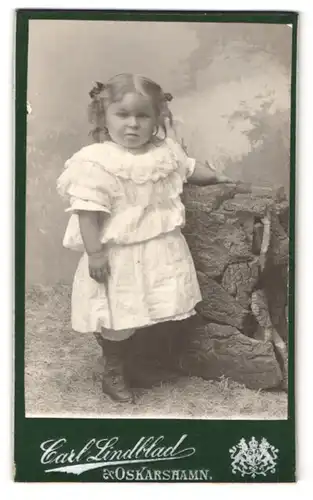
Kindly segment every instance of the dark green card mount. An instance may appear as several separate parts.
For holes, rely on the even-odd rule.
[[[234,11],[216,12],[55,10],[42,10],[18,10],[16,14],[15,89],[15,179],[15,345],[14,480],[20,482],[197,482],[220,482],[225,483],[248,482],[295,482],[295,474],[294,308],[295,200],[296,118],[297,12],[246,12]],[[213,23],[268,23],[293,25],[292,56],[291,108],[290,231],[289,286],[289,365],[288,416],[287,420],[213,420],[191,419],[139,419],[29,418],[25,416],[24,372],[25,338],[25,254],[26,228],[25,220],[26,204],[26,141],[27,119],[25,104],[27,97],[28,31],[30,20],[99,20]]]

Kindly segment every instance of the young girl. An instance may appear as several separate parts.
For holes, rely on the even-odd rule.
[[[68,248],[84,252],[75,274],[72,293],[72,328],[83,333],[93,332],[103,351],[103,369],[102,384],[103,392],[118,401],[134,401],[123,372],[123,350],[125,342],[137,329],[169,320],[182,320],[196,313],[194,307],[202,299],[192,258],[181,229],[185,221],[185,210],[180,198],[184,183],[207,185],[231,180],[188,157],[178,143],[166,137],[166,122],[172,123],[172,116],[168,106],[171,96],[163,92],[159,85],[145,77],[129,74],[119,74],[105,84],[98,83],[91,91],[90,119],[95,125],[93,132],[95,143],[81,149],[66,162],[64,171],[58,180],[58,192],[69,199],[71,216],[66,231],[63,244]]]

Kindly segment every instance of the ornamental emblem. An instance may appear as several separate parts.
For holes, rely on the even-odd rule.
[[[237,471],[242,477],[247,476],[254,478],[258,475],[266,476],[269,473],[275,474],[276,469],[277,459],[279,451],[278,449],[268,443],[268,441],[263,437],[259,443],[253,436],[248,443],[243,437],[238,444],[229,449],[231,460],[232,473],[236,475]]]

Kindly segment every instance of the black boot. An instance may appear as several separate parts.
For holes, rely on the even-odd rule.
[[[123,351],[124,341],[111,341],[103,338],[100,333],[95,333],[96,340],[102,349],[102,389],[105,394],[111,397],[112,400],[120,402],[134,402],[133,394],[132,393],[127,386],[124,374]]]

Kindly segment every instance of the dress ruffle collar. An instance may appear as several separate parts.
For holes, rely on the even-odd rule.
[[[150,143],[147,148],[140,153],[135,154],[128,150],[112,142],[99,143],[84,147],[80,151],[73,155],[71,159],[66,162],[65,167],[69,166],[74,162],[93,162],[102,166],[107,172],[126,180],[131,180],[139,185],[150,181],[157,182],[158,180],[166,177],[171,173],[178,169],[178,164],[171,138],[163,141],[158,143]]]

